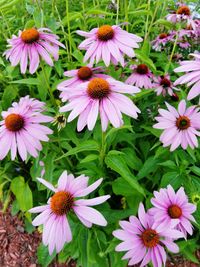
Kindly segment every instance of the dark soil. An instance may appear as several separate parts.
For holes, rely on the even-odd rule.
[[[37,267],[41,266],[37,264],[37,258],[36,254],[38,245],[41,241],[41,234],[36,231],[31,234],[25,233],[23,222],[16,216],[12,216],[10,213],[10,209],[4,213],[0,212],[0,267]],[[167,261],[166,267],[199,267],[200,265],[191,262],[187,260],[180,256],[176,256]],[[57,262],[53,262],[49,267],[76,267],[76,263],[72,260],[67,264],[58,264]],[[200,261],[200,251],[197,251],[197,257]]]

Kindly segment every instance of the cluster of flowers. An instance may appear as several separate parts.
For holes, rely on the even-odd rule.
[[[182,186],[176,193],[170,184],[166,189],[160,189],[160,192],[155,191],[151,202],[154,207],[150,208],[145,214],[144,206],[140,202],[138,213],[138,218],[134,216],[130,216],[129,221],[120,221],[119,223],[122,228],[113,232],[114,236],[123,242],[116,247],[116,251],[129,251],[124,255],[123,259],[129,259],[129,264],[132,265],[140,262],[143,267],[152,260],[153,266],[161,267],[166,261],[167,256],[164,247],[174,253],[178,253],[179,247],[173,242],[180,238],[187,238],[187,233],[192,234],[194,230],[190,221],[195,222],[193,215],[197,207],[189,202]],[[83,225],[89,228],[94,224],[102,226],[106,226],[107,222],[101,213],[90,206],[94,206],[102,203],[109,199],[109,194],[91,199],[79,199],[86,196],[96,189],[101,183],[103,179],[101,178],[94,183],[88,186],[88,177],[82,175],[76,178],[71,173],[69,176],[65,170],[58,180],[58,186],[54,187],[53,185],[41,178],[37,179],[49,189],[54,192],[53,196],[48,200],[47,205],[39,206],[31,209],[30,213],[41,213],[33,221],[34,226],[43,225],[43,235],[42,237],[43,243],[49,247],[49,253],[52,254],[55,248],[57,253],[61,251],[65,243],[69,243],[72,239],[72,235],[68,219],[69,213],[74,212]]]
[[[191,214],[196,210],[196,206],[188,202],[188,199],[182,186],[176,193],[170,184],[166,189],[160,189],[160,191],[155,191],[154,196],[151,200],[153,207],[146,212],[142,203],[140,203],[138,211],[138,218],[134,216],[129,216],[129,222],[125,221],[120,221],[120,225],[122,229],[117,230],[113,232],[114,236],[123,241],[116,247],[116,251],[128,251],[123,257],[122,259],[129,259],[129,265],[140,263],[140,267],[146,266],[151,260],[154,266],[161,267],[166,264],[167,255],[166,257],[165,247],[170,251],[174,253],[179,253],[179,248],[174,241],[180,238],[187,238],[187,233],[192,234],[193,232],[190,221],[196,222],[194,218]]]
[[[133,95],[139,92],[141,87],[150,88],[155,87],[157,94],[169,95],[173,95],[173,90],[178,90],[174,85],[186,83],[194,85],[188,95],[189,100],[199,95],[200,81],[199,77],[200,71],[200,54],[192,54],[196,60],[181,62],[181,66],[174,70],[177,72],[189,71],[189,73],[182,76],[173,85],[168,74],[167,75],[156,78],[145,64],[141,64],[132,67],[133,72],[125,83],[118,81],[103,73],[104,67],[92,67],[95,60],[97,64],[101,58],[107,67],[111,61],[115,64],[119,62],[124,66],[124,56],[125,54],[131,57],[135,55],[132,48],[137,48],[142,39],[134,34],[126,32],[116,25],[114,26],[105,25],[98,28],[94,28],[89,32],[77,31],[78,34],[87,37],[78,47],[87,50],[83,61],[91,60],[89,64],[76,70],[67,71],[63,74],[71,78],[59,83],[58,88],[61,92],[60,96],[63,102],[68,101],[64,106],[60,108],[61,112],[71,111],[68,117],[68,123],[78,117],[77,128],[80,132],[87,124],[88,130],[93,130],[100,112],[102,131],[106,131],[109,121],[115,127],[120,127],[123,123],[122,113],[136,119],[140,111],[136,106],[124,93]],[[35,110],[31,108],[29,101],[33,102],[38,100],[26,98],[28,101],[20,100],[18,104],[12,104],[19,109],[12,108],[7,111],[2,113],[4,120],[0,122],[0,143],[4,149],[0,152],[0,159],[4,158],[11,149],[12,159],[15,159],[17,147],[22,160],[27,159],[27,150],[32,156],[37,157],[37,150],[41,150],[41,144],[34,140],[38,139],[45,141],[49,140],[43,135],[52,133],[47,127],[37,124],[48,121],[31,118],[35,115]],[[20,36],[15,36],[8,41],[10,47],[5,53],[6,57],[10,59],[12,65],[15,66],[20,62],[22,74],[26,71],[29,61],[29,70],[32,74],[38,68],[40,55],[50,66],[54,65],[51,56],[58,60],[58,46],[64,47],[58,40],[57,36],[51,33],[49,29],[43,28],[37,30],[34,28],[18,32]],[[161,109],[159,111],[162,116],[155,119],[160,122],[153,127],[165,130],[159,139],[167,146],[171,145],[171,150],[176,149],[180,144],[185,150],[188,145],[193,148],[198,146],[196,135],[199,135],[200,124],[198,123],[200,116],[199,109],[194,106],[186,109],[186,102],[180,102],[178,112],[171,106],[167,103],[168,111]],[[33,123],[35,128],[40,129],[40,134],[36,138],[32,130]],[[24,131],[29,134],[30,138],[25,141],[20,138]],[[22,115],[28,107],[29,113]],[[34,150],[30,147],[30,143],[33,144]],[[43,110],[37,109],[38,114]],[[10,135],[14,136],[11,140]]]
[[[152,45],[155,51],[160,51],[169,43],[174,43],[176,38],[177,38],[177,45],[181,48],[186,49],[191,46],[190,41],[198,43],[200,36],[200,20],[198,19],[193,19],[190,8],[184,4],[179,3],[178,8],[178,9],[170,14],[167,15],[166,19],[174,24],[178,23],[182,23],[184,27],[184,28],[177,31],[173,30],[168,33],[164,32],[160,34],[159,35],[156,39],[152,41]]]

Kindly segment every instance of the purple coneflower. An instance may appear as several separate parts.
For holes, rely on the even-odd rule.
[[[183,99],[178,106],[178,111],[172,106],[166,103],[168,110],[159,109],[160,116],[155,119],[159,122],[152,127],[164,130],[160,137],[160,141],[162,142],[164,147],[171,145],[170,151],[174,151],[180,144],[184,150],[189,146],[193,149],[198,146],[198,141],[196,135],[199,136],[200,134],[197,130],[200,130],[200,118],[199,107],[193,106],[186,108],[186,103]]]
[[[174,39],[174,32],[170,32],[172,33],[162,33],[157,36],[155,40],[152,41],[152,48],[156,51],[161,51],[162,49],[166,44]]]
[[[76,90],[72,91],[70,96],[69,103],[64,106],[60,108],[60,112],[64,112],[71,111],[71,112],[68,118],[68,122],[73,120],[79,116],[77,126],[78,131],[80,131],[87,125],[89,130],[93,129],[96,123],[98,116],[98,112],[100,114],[102,129],[104,132],[107,128],[109,120],[113,126],[117,128],[123,125],[122,113],[126,113],[125,114],[136,119],[140,111],[135,105],[128,97],[123,95],[124,93],[133,94],[141,91],[140,89],[134,86],[128,85],[113,79],[114,78],[109,78],[105,79],[101,78],[93,78],[93,79],[76,87]]]
[[[162,224],[167,225],[174,225],[178,231],[181,231],[186,238],[188,232],[191,236],[193,232],[192,223],[191,225],[190,221],[196,222],[194,218],[191,214],[195,212],[196,206],[188,202],[188,198],[185,193],[182,186],[175,194],[175,192],[171,185],[167,185],[167,189],[160,189],[160,192],[155,191],[154,194],[155,198],[150,199],[154,207],[149,210],[150,214],[152,214],[157,224],[158,225]]]
[[[62,91],[60,95],[61,98],[64,103],[69,97],[71,92],[75,90],[76,86],[86,82],[96,77],[101,78],[106,78],[110,76],[101,73],[105,70],[101,67],[94,67],[94,68],[89,65],[78,68],[80,69],[71,70],[64,72],[64,75],[71,78],[58,84],[57,89],[61,91]]]
[[[40,56],[48,65],[53,66],[53,61],[51,56],[55,59],[53,60],[58,60],[59,54],[59,46],[66,48],[63,44],[58,41],[58,36],[52,34],[50,29],[46,28],[41,28],[39,29],[33,28],[27,29],[23,31],[19,31],[18,36],[14,35],[8,41],[8,45],[9,49],[3,53],[6,55],[6,59],[10,60],[12,66],[17,66],[20,62],[20,69],[23,74],[26,72],[28,64],[29,62],[29,71],[32,75],[37,69],[40,61]]]
[[[140,65],[134,65],[130,67],[133,71],[133,72],[128,78],[126,81],[127,85],[128,84],[134,85],[140,88],[151,88],[153,87],[152,83],[152,79],[153,75],[149,69],[147,65],[143,64],[138,64]]]
[[[102,59],[107,67],[111,62],[116,65],[119,61],[123,67],[124,65],[124,54],[130,57],[134,57],[135,55],[133,48],[139,48],[138,42],[142,42],[142,38],[134,34],[126,32],[126,31],[121,29],[120,25],[112,25],[114,26],[106,25],[100,26],[102,27],[92,29],[90,32],[86,32],[78,30],[77,33],[82,36],[87,38],[79,45],[79,49],[87,50],[84,58],[84,62],[90,59],[90,64],[93,64],[96,59],[96,64]]]
[[[185,20],[190,20],[191,18],[191,12],[189,7],[185,5],[181,4],[183,5],[180,5],[178,9],[176,10],[177,11],[171,14],[168,14],[166,17],[167,20],[172,22],[174,23]]]
[[[185,49],[187,49],[192,46],[190,44],[186,39],[182,38],[183,39],[179,39],[177,42],[177,44],[180,48]]]
[[[192,60],[182,61],[180,64],[181,66],[173,70],[176,72],[189,72],[187,73],[176,80],[174,84],[176,85],[181,84],[185,84],[185,82],[188,86],[193,85],[187,97],[188,100],[190,100],[194,98],[200,94],[200,54],[190,54],[195,57],[196,60]]]
[[[170,229],[169,225],[157,225],[154,217],[145,212],[144,207],[142,203],[140,203],[138,213],[139,220],[136,216],[129,216],[129,222],[125,221],[120,221],[120,225],[122,229],[114,231],[113,234],[115,237],[123,241],[116,247],[116,251],[128,251],[123,257],[122,259],[129,259],[129,265],[140,263],[140,267],[146,266],[152,260],[153,266],[160,267],[166,263],[166,253],[164,247],[167,247],[168,250],[174,253],[179,253],[179,248],[174,242],[175,239],[182,238],[183,234],[179,231],[174,229]]]
[[[42,240],[44,245],[48,245],[49,249],[49,254],[52,254],[55,248],[57,253],[61,251],[65,243],[72,241],[72,235],[69,223],[67,217],[70,212],[74,212],[79,219],[86,227],[90,228],[94,224],[102,226],[106,226],[107,222],[101,213],[95,209],[90,207],[91,206],[99,205],[107,200],[111,196],[107,195],[98,197],[91,199],[77,199],[77,198],[86,196],[95,190],[102,182],[102,178],[98,180],[94,183],[88,186],[89,177],[82,175],[76,178],[71,174],[67,175],[67,171],[64,171],[58,180],[58,184],[57,189],[51,184],[47,181],[41,178],[36,178],[49,189],[54,192],[53,196],[49,199],[46,205],[35,207],[29,210],[29,212],[34,213],[41,213],[33,220],[32,224],[35,226],[43,225],[43,231]]]
[[[174,92],[172,91],[175,90],[179,90],[178,88],[174,87],[173,83],[170,81],[170,77],[167,73],[167,75],[158,77],[154,79],[154,87],[156,88],[155,92],[156,90],[157,95],[161,95],[162,94],[165,98],[166,94],[167,94],[171,96],[172,96]]]
[[[49,134],[52,134],[52,130],[45,126],[40,124],[44,122],[49,122],[53,120],[53,118],[49,116],[44,115],[41,113],[44,103],[32,98],[26,97],[20,99],[19,103],[14,102],[11,108],[7,111],[2,112],[3,119],[0,123],[0,161],[8,154],[9,150],[11,151],[11,159],[14,160],[18,151],[19,154],[22,160],[26,160],[29,154],[34,157],[38,157],[38,151],[42,151],[42,146],[40,141],[47,141],[50,139],[46,136]]]

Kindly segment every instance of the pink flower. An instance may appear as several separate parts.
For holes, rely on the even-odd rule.
[[[174,87],[172,82],[170,81],[170,77],[167,73],[167,75],[158,77],[154,79],[154,87],[156,88],[155,92],[156,90],[157,95],[161,95],[162,94],[165,98],[166,94],[167,94],[171,96],[172,96],[174,92],[172,91],[175,90],[179,90],[178,88]]]
[[[187,84],[187,86],[193,85],[187,97],[188,100],[190,100],[194,98],[200,94],[200,54],[190,54],[195,57],[196,60],[192,60],[182,61],[180,64],[181,66],[173,70],[176,72],[187,72],[187,73],[176,80],[174,84],[176,85],[181,84]]]
[[[118,25],[111,26],[107,25],[100,26],[102,27],[92,29],[90,32],[78,31],[76,32],[80,35],[87,38],[79,45],[79,49],[87,50],[84,58],[84,62],[90,59],[90,64],[93,64],[96,58],[96,63],[98,63],[102,58],[106,66],[109,66],[110,61],[116,65],[119,61],[123,67],[124,65],[124,54],[130,57],[134,57],[135,54],[132,48],[137,48],[139,47],[137,43],[142,41],[142,38],[136,35],[127,32],[121,29],[122,28]]]
[[[53,66],[53,61],[51,56],[55,59],[53,60],[58,60],[59,54],[59,46],[65,48],[65,46],[58,41],[58,36],[52,34],[50,29],[46,28],[42,28],[38,29],[32,28],[23,31],[19,31],[18,36],[14,35],[8,41],[8,45],[9,49],[4,52],[4,55],[6,55],[6,59],[10,60],[12,66],[16,66],[16,65],[20,64],[20,69],[23,74],[26,72],[28,64],[29,62],[29,71],[32,75],[37,69],[40,61],[40,56],[48,65]]]
[[[157,123],[152,127],[159,129],[164,129],[164,130],[160,137],[160,141],[162,142],[164,147],[171,145],[170,151],[174,151],[180,144],[184,150],[189,146],[193,149],[198,146],[198,141],[196,135],[199,136],[200,134],[197,130],[200,130],[200,115],[199,110],[196,106],[192,106],[186,109],[186,103],[183,99],[178,106],[178,111],[172,106],[166,103],[168,110],[159,109],[160,116],[156,117]]]
[[[110,78],[105,79],[101,78],[93,78],[93,79],[80,85],[71,93],[69,103],[64,106],[60,108],[60,112],[64,112],[71,111],[67,121],[70,122],[79,116],[77,126],[78,131],[80,131],[87,125],[89,130],[93,130],[96,123],[98,117],[98,113],[100,113],[101,122],[103,131],[106,131],[109,120],[114,127],[119,127],[123,124],[122,113],[124,113],[127,115],[136,119],[140,111],[135,105],[128,97],[123,95],[123,93],[133,94],[141,91],[140,89],[134,86],[131,86]]]
[[[34,157],[38,157],[38,151],[42,151],[42,146],[40,141],[47,141],[50,139],[46,136],[49,134],[52,134],[52,130],[45,126],[40,123],[46,122],[50,122],[53,118],[49,116],[44,115],[40,112],[43,110],[44,103],[41,102],[28,96],[27,96],[20,99],[19,103],[14,102],[10,108],[6,112],[2,112],[3,119],[0,123],[0,160],[2,160],[8,153],[11,149],[11,159],[14,160],[18,151],[19,154],[22,160],[26,160],[29,154]]]
[[[53,196],[49,199],[47,205],[40,206],[30,209],[29,212],[34,213],[41,213],[33,220],[32,224],[35,226],[43,225],[43,231],[42,240],[44,245],[48,245],[49,249],[49,253],[52,254],[55,248],[57,253],[61,251],[65,243],[65,242],[69,243],[72,239],[72,235],[68,220],[67,218],[70,212],[74,212],[78,218],[86,227],[90,228],[94,224],[102,226],[106,226],[107,222],[101,213],[90,206],[98,205],[106,201],[111,196],[107,195],[98,197],[91,199],[77,199],[77,198],[86,196],[95,190],[102,182],[102,178],[98,180],[94,183],[88,186],[88,181],[89,177],[82,175],[76,178],[71,174],[67,175],[67,171],[64,171],[58,181],[58,185],[56,189],[52,184],[47,181],[41,178],[36,178],[49,189],[54,192]]]
[[[192,226],[190,221],[196,222],[194,218],[191,214],[195,212],[196,208],[194,204],[189,203],[183,187],[181,187],[176,194],[171,185],[167,185],[167,189],[162,189],[158,192],[154,191],[155,198],[151,198],[151,202],[154,207],[149,210],[150,214],[155,217],[154,218],[158,226],[162,224],[168,225],[172,225],[176,226],[176,229],[180,231],[187,237],[187,231],[191,236],[193,232]]]
[[[173,32],[169,33],[164,33],[158,34],[160,35],[156,37],[156,39],[151,42],[152,44],[152,48],[156,51],[161,51],[168,42],[169,44],[169,42],[174,40],[175,33]]]
[[[166,17],[167,20],[173,22],[171,23],[176,23],[181,21],[188,20],[190,21],[191,19],[191,12],[189,7],[183,4],[182,4],[178,6],[180,7],[176,10],[177,11],[171,14],[168,14]]]
[[[178,46],[183,49],[187,49],[192,46],[189,44],[191,43],[187,42],[187,40],[183,39],[181,41],[180,39],[177,43]]]
[[[178,246],[174,243],[174,239],[177,239],[183,237],[183,234],[177,230],[171,229],[166,225],[158,225],[154,219],[154,217],[145,212],[144,207],[142,203],[140,203],[138,213],[139,220],[136,216],[129,216],[129,222],[125,221],[120,221],[120,225],[122,229],[114,231],[113,234],[115,237],[123,241],[116,247],[116,251],[128,251],[123,257],[122,259],[129,259],[129,265],[140,263],[140,267],[146,266],[152,260],[153,266],[160,267],[166,263],[166,253],[164,247],[165,245],[171,252],[175,253],[179,252]]]
[[[97,67],[93,68],[89,65],[88,65],[80,68],[79,69],[71,70],[64,72],[64,75],[71,78],[64,81],[59,84],[58,83],[57,89],[61,91],[60,97],[61,97],[63,102],[67,100],[68,100],[70,93],[75,90],[76,86],[86,82],[90,80],[95,77],[104,78],[110,77],[108,75],[102,74],[103,70],[103,68],[101,67]]]
[[[131,66],[131,68],[133,71],[133,72],[128,78],[126,81],[127,84],[135,85],[140,88],[144,87],[145,88],[151,88],[153,87],[151,78],[152,80],[153,75],[149,69],[147,65],[143,64],[138,64],[140,65],[135,65]]]

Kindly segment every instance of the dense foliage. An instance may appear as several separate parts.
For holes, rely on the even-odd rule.
[[[156,1],[124,0],[112,2],[107,0],[31,1],[14,0],[8,1],[0,0],[1,33],[0,38],[0,112],[8,109],[12,103],[27,95],[46,103],[46,114],[55,117],[55,124],[47,124],[53,131],[48,142],[43,142],[43,148],[38,157],[34,158],[30,156],[24,161],[19,157],[12,161],[9,155],[0,162],[0,198],[4,212],[11,202],[13,215],[18,213],[23,217],[26,227],[26,231],[31,232],[35,229],[32,225],[32,215],[27,211],[32,207],[45,204],[51,193],[35,179],[40,176],[56,186],[59,177],[64,170],[77,176],[84,174],[90,177],[90,184],[103,177],[103,184],[92,194],[92,197],[109,194],[111,198],[96,208],[105,216],[109,224],[105,227],[94,226],[90,229],[83,226],[72,213],[69,218],[74,239],[57,255],[59,262],[66,262],[70,257],[77,260],[78,266],[89,267],[113,266],[118,267],[127,266],[127,261],[121,261],[122,253],[115,252],[115,247],[119,242],[112,234],[113,230],[119,228],[119,220],[126,219],[131,215],[137,215],[139,203],[143,202],[147,209],[152,207],[150,200],[153,196],[153,191],[162,188],[166,188],[169,184],[176,190],[183,186],[190,202],[197,205],[197,209],[195,213],[194,233],[186,240],[182,239],[176,243],[180,246],[180,253],[194,262],[199,263],[194,254],[199,245],[200,221],[200,156],[199,147],[193,150],[189,147],[185,150],[180,147],[172,152],[159,141],[161,130],[153,128],[159,107],[166,109],[165,101],[177,108],[178,104],[182,99],[186,99],[189,89],[186,85],[176,86],[180,90],[171,96],[156,95],[155,89],[142,89],[140,93],[130,97],[141,111],[137,120],[124,116],[124,125],[119,128],[114,128],[110,124],[106,132],[102,132],[99,120],[92,132],[85,128],[80,132],[76,131],[77,120],[61,125],[59,131],[57,118],[59,114],[59,107],[63,105],[59,97],[60,93],[56,86],[67,78],[62,75],[64,71],[75,69],[83,66],[83,58],[85,51],[78,50],[78,45],[85,39],[77,34],[76,30],[89,31],[94,28],[105,24],[114,25],[122,23],[122,28],[143,38],[139,49],[135,49],[136,58],[127,58],[125,67],[111,64],[107,67],[105,72],[117,80],[124,82],[132,72],[130,66],[139,62],[147,65],[155,76],[160,76],[169,73],[171,81],[175,81],[182,74],[172,71],[179,66],[178,57],[182,60],[189,59],[189,54],[199,50],[199,41],[188,40],[190,47],[182,48],[177,45],[177,40],[170,42],[160,51],[153,50],[151,41],[164,32],[181,30],[181,23],[174,24],[165,18],[168,13],[176,7],[174,1],[160,0]],[[59,41],[65,45],[67,49],[59,48],[59,59],[52,68],[43,62],[34,74],[21,74],[19,66],[13,68],[3,55],[9,38],[20,30],[33,27],[47,27],[60,37]],[[41,244],[38,249],[38,261],[41,266],[47,266],[56,256],[55,251],[50,257],[46,247]],[[197,15],[200,7],[196,1],[192,1],[192,8]],[[198,97],[188,102],[198,105]],[[97,66],[103,66],[104,62],[99,62]],[[41,226],[38,231],[43,231]]]

